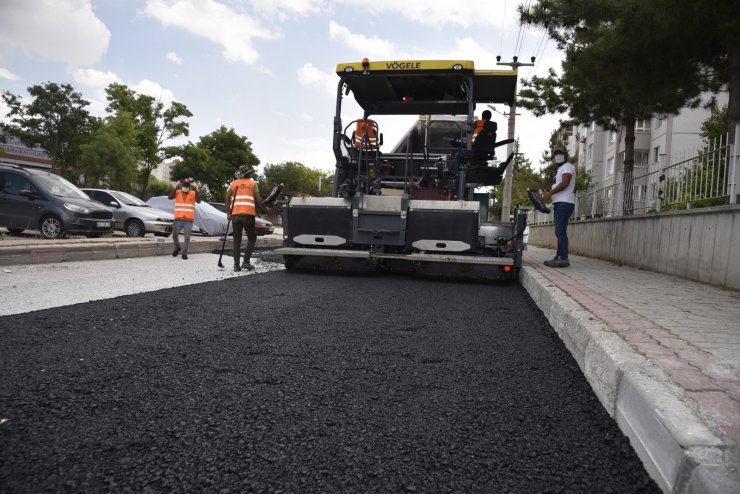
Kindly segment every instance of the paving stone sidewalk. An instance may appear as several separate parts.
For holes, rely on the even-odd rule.
[[[654,475],[665,490],[672,492],[739,492],[738,471],[740,464],[740,293],[653,272],[633,268],[595,259],[573,256],[569,268],[548,268],[542,263],[553,256],[553,251],[530,246],[525,253],[525,270],[522,281],[571,350],[605,406],[632,439],[638,453],[643,452],[643,461],[654,463]],[[636,412],[636,399],[642,408]],[[645,421],[643,428],[634,422]]]

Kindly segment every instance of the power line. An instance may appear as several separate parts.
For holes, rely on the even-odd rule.
[[[521,51],[523,47],[524,40],[527,30],[529,26],[528,24],[524,24],[520,22],[520,35],[517,40],[517,43],[515,47],[515,56],[519,57],[521,55]],[[525,10],[530,8],[531,0],[527,0],[523,6]]]
[[[544,52],[548,43],[550,38],[549,39],[549,35],[546,39],[541,51],[542,52],[537,55],[537,61],[533,70],[535,73],[538,67],[539,63],[544,55]]]
[[[544,31],[538,43],[537,47],[535,51],[535,55],[537,62],[529,71],[527,77],[528,80],[536,71],[546,48],[549,38],[546,31]]]
[[[503,52],[502,51],[504,34],[505,25],[506,5],[506,0],[505,0],[502,18],[501,39],[499,53]]]

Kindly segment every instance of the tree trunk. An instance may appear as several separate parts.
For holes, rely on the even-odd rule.
[[[142,200],[146,201],[147,199],[148,187],[148,183],[151,175],[151,171],[152,171],[149,167],[145,165],[144,169],[142,172],[142,189],[141,196]]]
[[[727,116],[727,120],[730,143],[734,142],[734,133],[735,125],[740,124],[740,47],[736,46],[731,46],[728,50],[728,77],[728,84],[729,98]]]
[[[623,193],[623,216],[628,216],[633,214],[633,179],[634,157],[635,129],[636,117],[628,116],[623,119],[622,124],[625,131],[625,155],[623,167],[623,182],[624,186]]]

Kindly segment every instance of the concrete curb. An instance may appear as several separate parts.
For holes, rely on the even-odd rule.
[[[520,273],[520,281],[572,354],[602,404],[628,438],[651,476],[664,492],[686,494],[713,493],[740,493],[740,477],[723,439],[714,432],[714,427],[702,419],[685,395],[662,370],[641,355],[595,316],[582,307],[533,268],[525,266]]]
[[[41,245],[0,247],[0,266],[27,264],[35,264],[129,258],[164,255],[170,255],[173,248],[172,241],[161,241],[144,240],[133,242],[96,242],[73,244]],[[191,242],[189,248],[189,253],[205,253],[221,249],[223,241],[215,237]],[[282,239],[275,237],[258,237],[255,248],[274,248],[282,245]],[[232,242],[230,238],[226,243],[226,248],[231,250]]]

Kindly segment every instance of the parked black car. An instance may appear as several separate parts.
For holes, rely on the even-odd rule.
[[[78,188],[63,178],[45,170],[27,168],[14,165],[0,165],[0,226],[5,227],[14,235],[29,229],[39,230],[44,238],[60,238],[69,233],[80,233],[92,238],[113,231],[114,224],[113,213],[110,209],[92,200]]]

